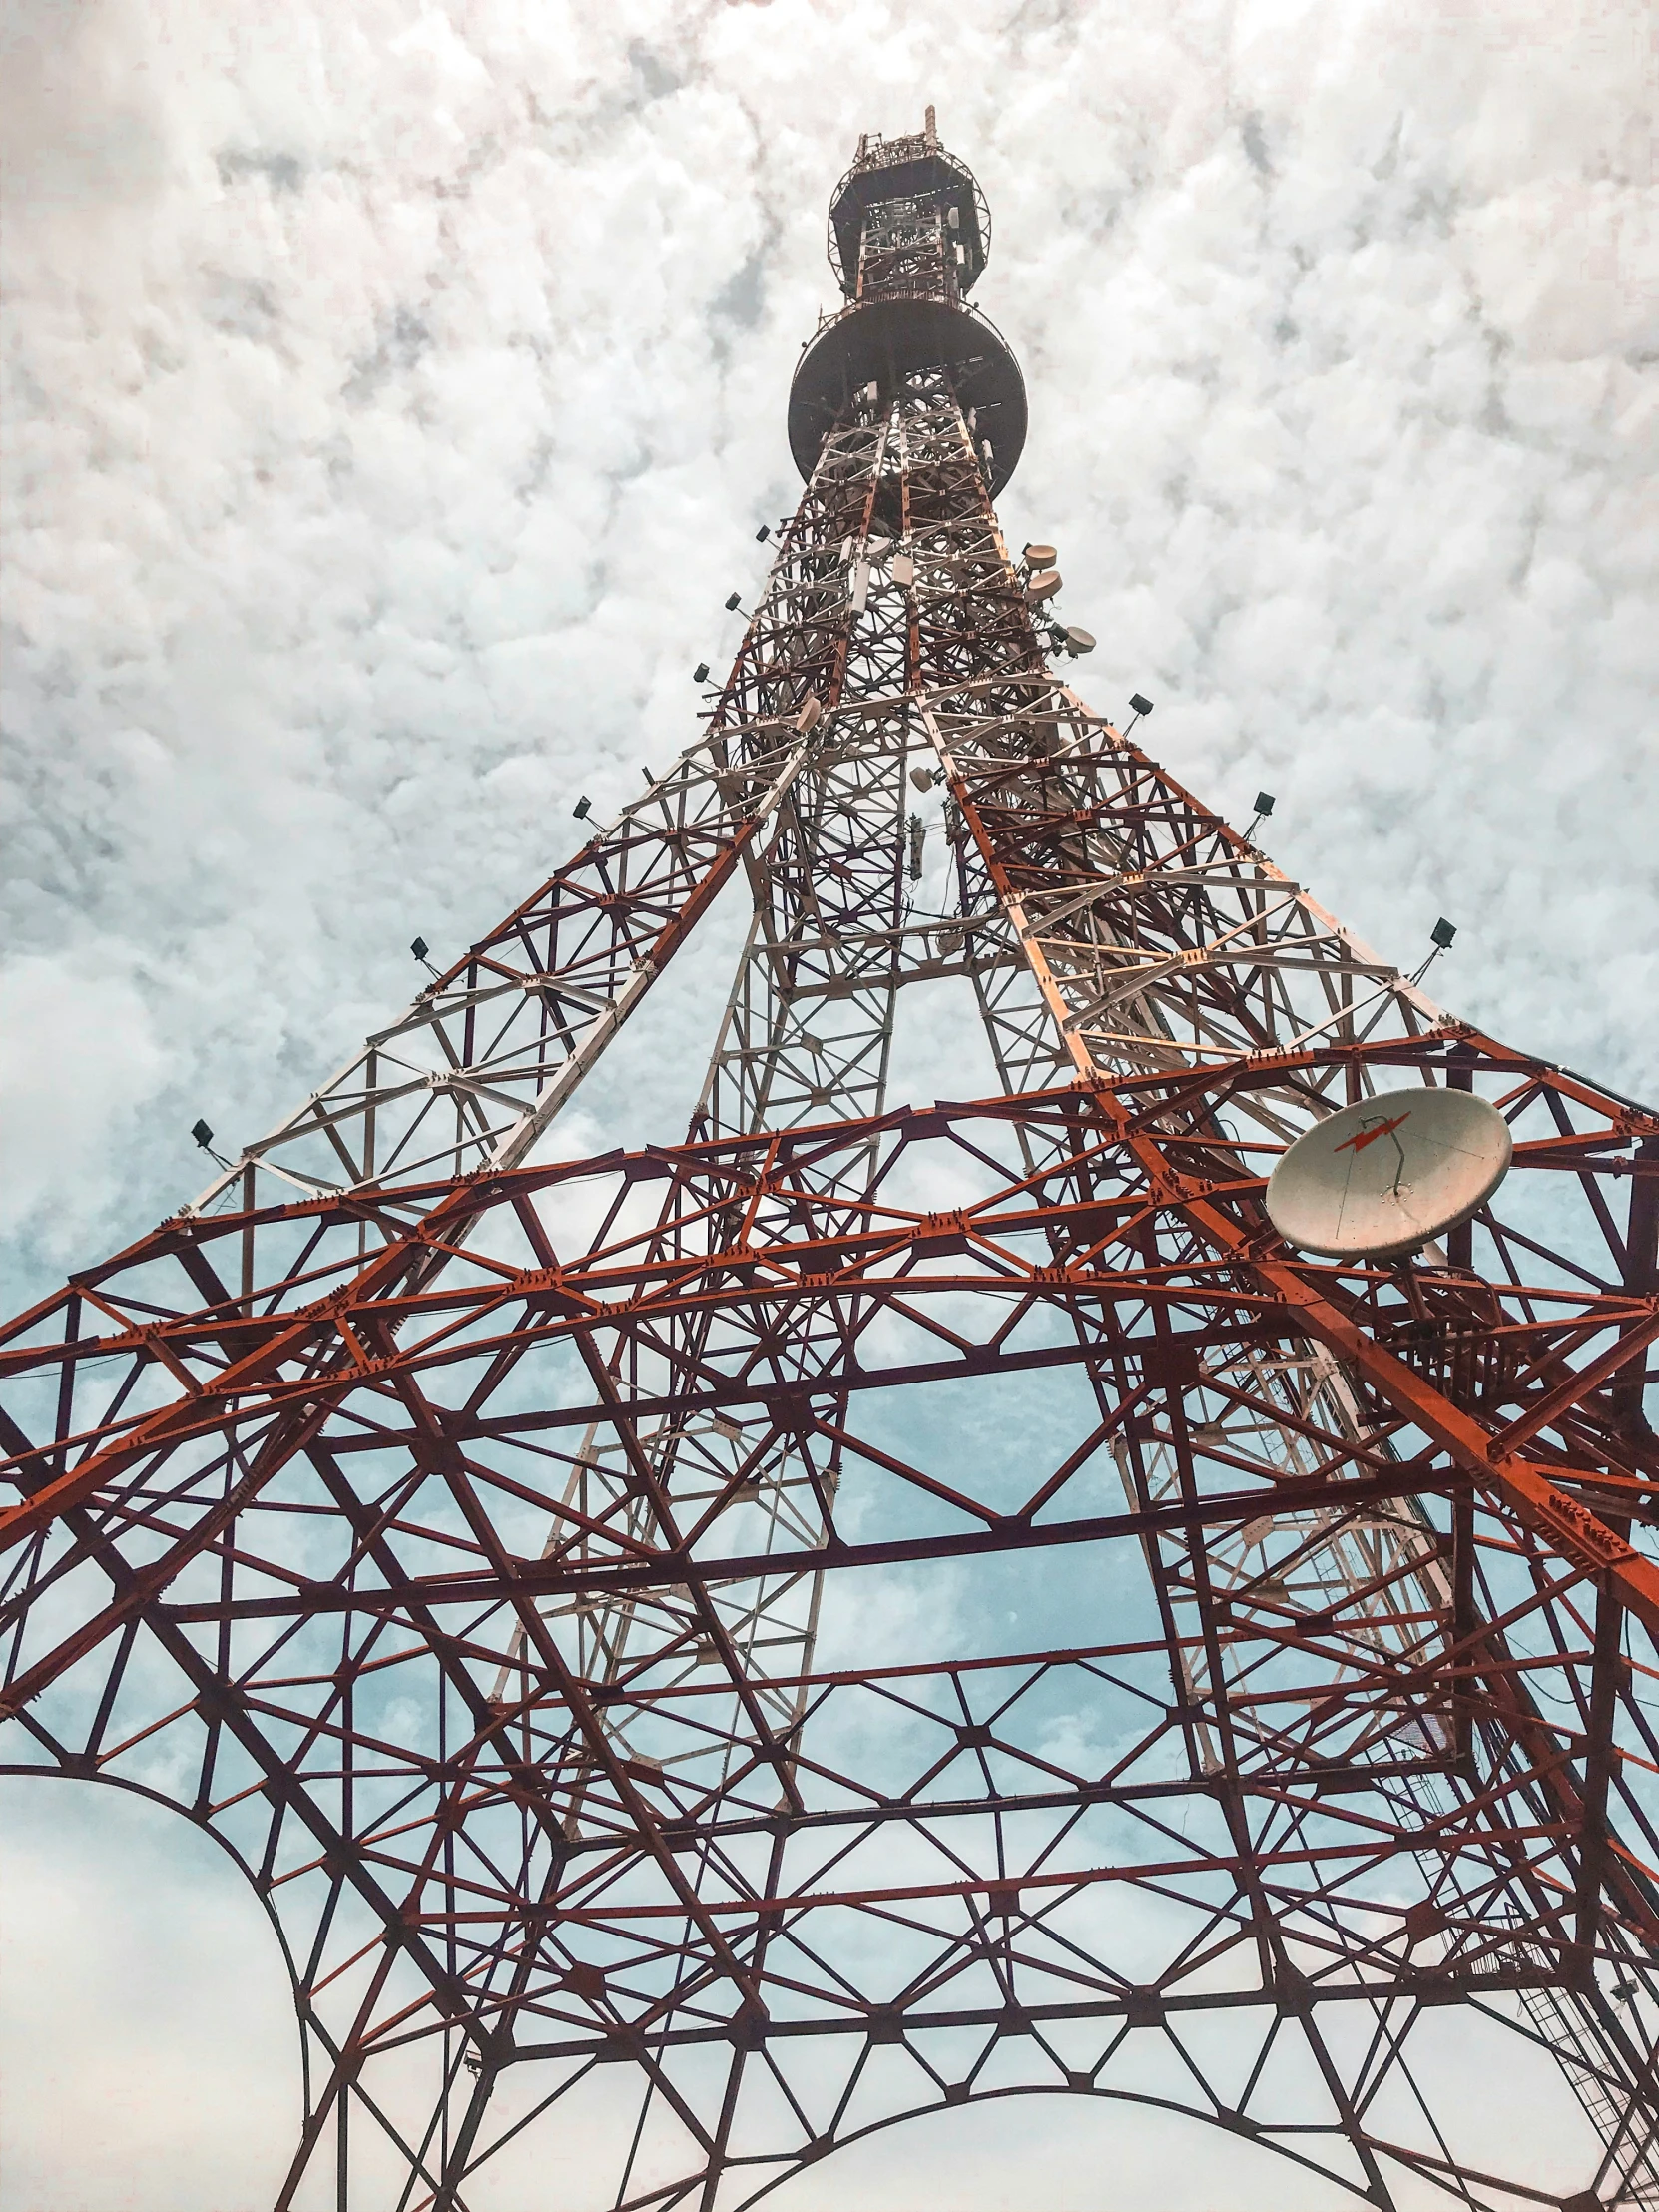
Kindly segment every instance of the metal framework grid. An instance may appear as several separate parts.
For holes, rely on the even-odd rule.
[[[727,2211],[909,2114],[1036,2090],[1145,2103],[1213,2124],[1374,2205],[1659,2205],[1659,1729],[1648,1347],[1659,1334],[1659,1116],[1449,1018],[1061,681],[986,488],[993,468],[951,365],[903,359],[844,398],[704,735],[565,867],[181,1214],[0,1332],[5,1772],[98,1778],[171,1804],[219,1839],[266,1903],[291,1969],[306,2058],[303,2131],[278,2202],[424,2208],[514,2202],[557,2145],[560,2203]],[[1286,1143],[1344,1102],[1425,1083],[1477,1089],[1511,1122],[1514,1172],[1476,1219],[1408,1260],[1347,1266],[1291,1252],[1262,1210],[1263,1180]],[[652,983],[739,872],[755,913],[688,1141],[572,1162],[540,1139]],[[1579,2196],[1474,2162],[1438,2075],[1450,2019],[1558,2061],[1587,2119]],[[1001,1093],[969,1104],[890,1105],[887,1066],[901,987],[950,976],[974,992]],[[883,279],[959,298],[943,215],[881,198],[880,177],[937,151],[932,131],[859,151],[869,261],[844,276],[853,305],[879,308]],[[958,1579],[925,1660],[823,1664],[820,1632],[901,1576]],[[1053,1603],[1038,1649],[999,1636],[982,1595],[1039,1562]],[[924,911],[917,886],[931,827],[943,830],[950,904]]]

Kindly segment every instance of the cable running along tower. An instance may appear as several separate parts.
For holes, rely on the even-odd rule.
[[[802,352],[788,422],[806,487],[731,672],[679,760],[195,1202],[0,1336],[5,1772],[99,1779],[170,1804],[219,1839],[267,1906],[292,1974],[305,2057],[303,2121],[278,2205],[735,2209],[904,2117],[1038,2090],[1093,2101],[1104,2142],[1135,2103],[1188,2119],[1192,2157],[1284,2169],[1299,2204],[1658,2206],[1655,1438],[1642,1403],[1658,1317],[1659,1117],[1444,1014],[1069,686],[1051,560],[1011,557],[991,502],[1019,458],[1026,400],[1011,351],[967,301],[989,244],[985,201],[929,124],[917,137],[863,143],[830,208],[830,252],[846,300]],[[1400,1158],[1380,1204],[1409,1194],[1406,1120],[1458,1092],[1502,1116],[1509,1174],[1474,1214],[1401,1252],[1317,1254],[1278,1235],[1264,1185],[1289,1146],[1344,1111],[1354,1161]],[[727,885],[754,913],[689,1137],[639,1151],[566,1158],[556,1118]],[[987,1072],[974,1103],[889,1097],[893,1023],[926,987],[952,992]]]

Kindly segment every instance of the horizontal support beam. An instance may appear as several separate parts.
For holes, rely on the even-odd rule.
[[[484,1573],[413,1577],[397,1588],[307,1584],[286,1595],[161,1607],[180,1624],[297,1617],[342,1612],[393,1616],[407,1606],[511,1604],[515,1597],[584,1596],[602,1600],[695,1582],[710,1585],[1063,1547],[1246,1524],[1268,1510],[1287,1516],[1323,1508],[1350,1511],[1369,1504],[1446,1494],[1461,1485],[1453,1472],[1399,1465],[1384,1475],[1324,1480],[1284,1479],[1247,1492],[1050,1524],[1011,1516],[985,1528],[858,1544],[837,1541],[797,1551],[703,1557],[686,1551],[665,1551],[644,1562],[564,1567],[545,1559],[515,1561],[510,1577]]]
[[[1571,1986],[1564,1978],[1526,1969],[1500,1969],[1489,1973],[1449,1975],[1407,1971],[1396,1977],[1325,1984],[1305,1980],[1293,1989],[1218,1990],[1193,1993],[1134,1989],[1073,2003],[951,2008],[919,2005],[827,2018],[745,2020],[735,2025],[680,2029],[619,2030],[616,2035],[519,2044],[505,2062],[602,2058],[742,2041],[744,2045],[847,2036],[894,2041],[894,2026],[906,2036],[982,2027],[988,2034],[1025,2034],[1049,2025],[1097,2022],[1109,2027],[1161,2026],[1161,2022],[1264,2009],[1299,2018],[1314,2008],[1359,2003],[1373,2007],[1404,2002],[1426,2005],[1478,2001],[1490,1995],[1530,1988]]]

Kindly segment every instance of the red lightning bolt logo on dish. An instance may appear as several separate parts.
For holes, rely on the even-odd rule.
[[[1338,1152],[1351,1148],[1358,1154],[1371,1144],[1383,1136],[1392,1134],[1410,1116],[1409,1109],[1390,1120],[1380,1121],[1377,1125],[1366,1127],[1334,1149]]]

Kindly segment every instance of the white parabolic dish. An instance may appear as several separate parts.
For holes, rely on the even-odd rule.
[[[1475,1211],[1502,1181],[1510,1162],[1513,1147],[1507,1122],[1488,1102],[1468,1091],[1424,1087],[1377,1095],[1341,1110],[1291,1144],[1269,1178],[1266,1202],[1271,1221],[1288,1243],[1316,1254],[1344,1259],[1407,1251],[1457,1225]]]

